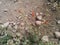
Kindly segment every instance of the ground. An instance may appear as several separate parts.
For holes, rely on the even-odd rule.
[[[17,18],[15,17],[20,15],[20,12],[18,12],[22,10],[22,13],[25,13],[25,15],[29,15],[28,12],[29,14],[31,10],[35,10],[38,6],[42,5],[42,0],[36,0],[38,1],[32,0],[34,1],[30,0],[0,0],[1,4],[0,5],[0,14],[1,20],[0,22],[3,22],[1,21],[5,22],[9,19],[14,20]],[[8,12],[5,12],[6,11]],[[16,11],[17,11],[17,12],[16,13]],[[13,19],[13,18],[14,18],[15,19]]]
[[[20,33],[25,34],[26,29],[27,31],[31,31],[33,35],[34,32],[41,38],[46,35],[49,37],[49,40],[54,41],[56,44],[59,43],[60,40],[57,38],[56,38],[54,33],[57,31],[59,32],[60,31],[60,27],[59,29],[60,25],[59,27],[60,23],[59,25],[58,22],[60,19],[60,8],[55,6],[57,6],[57,3],[51,3],[46,0],[0,0],[0,24],[5,24],[6,22],[11,23],[13,23],[14,27],[15,25],[19,25],[16,27],[19,29],[16,29],[9,27],[10,23],[8,26],[7,35],[8,33],[11,34],[15,39],[15,35],[18,35],[17,32],[20,34]],[[39,21],[35,18],[39,15],[43,16],[42,17],[43,23],[40,25],[39,23],[37,26],[36,21]],[[16,31],[16,32],[13,31],[17,30]],[[12,29],[9,29],[10,28]]]

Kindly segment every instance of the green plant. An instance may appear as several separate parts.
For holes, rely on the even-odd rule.
[[[0,45],[6,45],[8,40],[13,38],[9,35],[5,35],[7,36],[0,38]]]

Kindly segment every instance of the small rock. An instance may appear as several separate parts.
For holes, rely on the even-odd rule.
[[[37,16],[38,21],[39,20],[43,19],[42,18],[41,14],[40,16]]]
[[[20,33],[16,33],[17,36],[20,36]]]
[[[13,42],[13,40],[8,40],[7,43],[7,45],[15,45]]]
[[[43,15],[42,11],[41,13],[40,11],[40,15]]]
[[[49,40],[48,36],[43,36],[42,39],[43,42],[49,42]]]
[[[55,7],[57,7],[57,3],[55,1],[54,6]]]
[[[22,21],[21,26],[24,26],[24,23]]]
[[[50,1],[49,3],[48,1],[47,5],[51,5]]]
[[[2,25],[0,26],[4,27],[7,27],[9,24],[9,22],[7,22]]]
[[[13,23],[13,25],[16,25],[16,23]]]
[[[56,32],[54,33],[56,38],[60,38],[60,32]]]
[[[19,20],[20,19],[23,17],[19,16]]]
[[[58,20],[57,23],[60,24],[60,20]]]
[[[41,25],[43,23],[40,21],[36,21],[36,23],[35,21],[36,25]]]
[[[40,13],[36,13],[37,17],[39,14]]]

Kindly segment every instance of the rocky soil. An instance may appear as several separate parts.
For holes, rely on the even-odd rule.
[[[59,45],[60,43],[60,7],[58,5],[57,1],[53,2],[55,1],[51,1],[51,2],[48,0],[0,0],[0,45]],[[33,40],[35,41],[30,41],[30,39],[31,37],[31,40],[35,39]],[[34,36],[38,37],[36,38],[36,40]],[[33,44],[30,43],[33,42]],[[30,37],[28,36],[30,35]],[[23,40],[25,41],[22,41]],[[43,42],[40,42],[41,41]],[[51,43],[52,42],[54,43]],[[41,44],[42,43],[44,44]]]

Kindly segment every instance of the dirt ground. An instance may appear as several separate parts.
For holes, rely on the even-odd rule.
[[[36,10],[38,8],[36,7],[41,7],[43,3],[43,0],[36,0],[38,1],[32,0],[0,0],[1,4],[0,5],[0,22],[5,22],[9,20],[16,20],[16,17],[19,16],[20,16],[20,12],[18,12],[22,10],[22,14],[23,13],[26,15],[24,16],[29,15],[31,14],[29,14],[32,10]]]
[[[33,27],[35,31],[35,28],[37,28],[37,32],[38,32],[38,34],[41,33],[41,36],[48,35],[51,40],[53,39],[53,41],[57,40],[57,39],[54,39],[54,32],[56,32],[56,31],[60,31],[60,28],[59,27],[60,27],[59,24],[57,24],[57,21],[60,20],[60,9],[58,7],[56,7],[56,11],[53,10],[51,11],[52,8],[49,8],[54,5],[51,5],[51,6],[47,5],[48,2],[47,2],[47,0],[0,0],[0,23],[4,23],[9,21],[9,22],[12,22],[12,21],[17,23],[18,22],[19,23],[20,22],[20,23],[23,22],[22,25],[23,25],[23,27],[19,27],[21,29],[21,28],[24,28],[23,30],[25,30],[25,27],[27,29],[29,28],[30,29],[33,24]],[[40,14],[40,13],[43,13],[43,18],[44,20],[47,20],[47,23],[45,23],[38,26],[35,25],[35,22],[36,21],[35,18],[33,14],[35,13],[35,16],[38,15],[38,13]],[[33,11],[35,12],[32,14]],[[25,23],[25,25],[23,23]],[[55,3],[54,3],[55,4]],[[24,32],[24,31],[23,32]]]
[[[49,30],[54,31],[55,29],[54,30],[55,26],[57,29],[56,24],[57,23],[53,20],[55,20],[55,16],[50,12],[48,12],[47,6],[44,4],[46,4],[45,0],[36,0],[38,1],[34,0],[0,0],[1,4],[0,5],[0,22],[4,22],[2,23],[9,21],[13,21],[17,22],[19,20],[16,18],[21,17],[22,17],[23,22],[24,21],[28,23],[29,25],[31,22],[34,23],[34,19],[32,19],[34,17],[30,17],[31,14],[31,13],[34,9],[35,13],[40,13],[41,12],[45,15],[46,15],[44,18],[49,21],[49,24],[46,25],[44,24],[40,26],[41,30],[40,32],[44,34],[43,35],[46,33],[49,33],[51,31]],[[31,21],[32,20],[32,21],[29,22],[28,18],[29,16]],[[50,18],[50,16],[51,16],[51,17]],[[26,18],[27,18],[27,19],[26,20]],[[49,26],[50,26],[50,27],[49,28]],[[20,19],[20,20],[21,20],[21,19]]]

